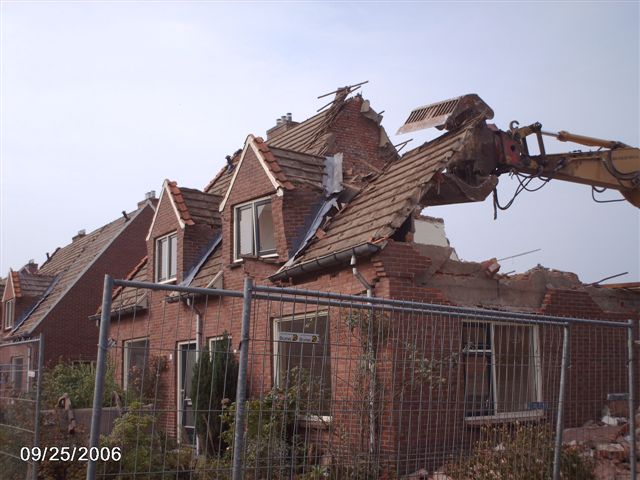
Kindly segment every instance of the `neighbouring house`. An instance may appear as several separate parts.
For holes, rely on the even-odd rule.
[[[333,102],[322,112],[298,124],[286,115],[262,138],[251,135],[203,191],[165,181],[147,238],[147,250],[126,278],[148,282],[240,290],[247,275],[258,284],[362,295],[366,289],[352,272],[353,263],[379,297],[499,310],[622,321],[639,316],[640,296],[623,289],[607,290],[581,284],[576,275],[538,267],[519,275],[495,275],[496,262],[461,262],[445,236],[443,220],[422,215],[423,209],[438,201],[443,170],[460,156],[469,155],[464,140],[473,124],[443,135],[400,156],[381,127],[381,117],[364,98],[339,90]],[[557,331],[522,325],[502,326],[486,321],[453,322],[441,317],[436,330],[422,317],[401,332],[406,340],[417,334],[437,339],[442,358],[458,356],[446,387],[440,387],[437,394],[448,401],[438,405],[440,417],[406,414],[426,402],[422,391],[406,390],[407,347],[392,338],[378,350],[379,374],[391,392],[404,392],[381,399],[377,450],[400,472],[412,471],[421,451],[455,447],[462,435],[452,433],[443,446],[441,432],[459,432],[482,424],[536,419],[545,415],[544,410],[559,394],[554,388],[543,390],[544,380],[559,375]],[[161,364],[158,387],[152,397],[163,406],[163,428],[183,443],[194,442],[195,419],[190,409],[189,388],[197,351],[206,344],[212,348],[225,331],[235,346],[240,335],[241,301],[228,297],[177,296],[151,290],[119,288],[114,291],[109,335],[119,380],[125,389],[135,380],[132,371],[144,369],[153,359]],[[349,403],[354,395],[351,360],[364,354],[358,343],[344,340],[349,333],[330,309],[306,307],[294,312],[290,304],[270,311],[262,304],[252,317],[253,353],[250,358],[250,393],[256,396],[285,381],[294,365],[304,365],[322,393],[315,412],[324,421],[316,426],[325,440],[337,425],[361,438],[369,435],[367,421],[355,417]],[[624,351],[607,353],[612,370],[607,382],[583,382],[577,374],[569,379],[567,423],[577,424],[598,415],[607,394],[625,389]],[[576,366],[586,372],[603,358],[606,344],[582,345],[586,327],[579,327],[570,339]],[[295,347],[279,340],[281,333],[294,334],[320,332],[319,343]],[[519,370],[495,376],[480,374],[509,354]],[[424,359],[435,350],[431,341],[421,343],[418,354]],[[518,355],[506,350],[517,343]]]
[[[98,331],[87,319],[101,302],[105,274],[125,276],[145,252],[144,236],[148,230],[155,208],[155,196],[151,192],[138,205],[136,210],[129,213],[123,212],[121,217],[89,233],[82,230],[72,238],[71,243],[54,251],[40,267],[32,260],[18,270],[9,270],[2,294],[2,328],[0,338],[0,358],[2,387],[13,395],[29,389],[32,378],[28,373],[36,368],[37,354],[37,344],[21,342],[44,336],[44,364],[50,365],[60,360],[75,362],[95,362]]]

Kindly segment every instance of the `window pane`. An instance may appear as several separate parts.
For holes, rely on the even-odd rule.
[[[24,370],[22,357],[14,357],[11,362],[12,364],[12,387],[14,391],[18,392],[22,392],[23,378]]]
[[[277,339],[279,388],[288,388],[299,386],[300,378],[307,378],[311,393],[303,401],[308,402],[308,411],[300,413],[314,415],[330,415],[331,387],[331,374],[330,355],[328,337],[328,321],[326,315],[303,319],[278,321],[279,333],[308,334],[285,337],[279,335]]]
[[[525,411],[530,409],[530,403],[535,401],[537,397],[535,390],[535,364],[533,356],[531,333],[531,326],[494,325],[494,354],[496,365],[496,382],[498,401],[498,413]]]
[[[491,415],[493,412],[493,397],[491,387],[491,374],[490,355],[479,353],[471,353],[465,355],[465,416],[474,416]]]
[[[237,248],[238,255],[250,255],[254,254],[253,216],[252,211],[253,207],[251,205],[237,209],[237,232],[238,236],[236,248]]]
[[[169,267],[168,272],[168,278],[172,278],[176,277],[177,265],[177,235],[173,235],[169,237],[169,255],[170,257],[168,263],[167,261]]]
[[[272,211],[271,202],[261,204],[256,207],[258,228],[259,248],[259,254],[275,253],[274,229],[272,215]]]
[[[467,350],[490,350],[490,333],[489,324],[485,323],[465,323],[463,326],[463,347]]]

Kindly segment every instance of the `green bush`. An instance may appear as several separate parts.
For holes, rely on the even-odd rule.
[[[497,427],[483,427],[481,434],[483,439],[476,443],[470,456],[457,463],[445,466],[445,473],[455,480],[529,480],[550,479],[552,475],[554,451],[553,431],[547,426],[535,424],[517,424],[509,426],[505,425]],[[561,474],[563,480],[596,480],[593,471],[595,467],[593,460],[581,456],[573,449],[565,447],[562,452],[561,463],[562,467]]]
[[[205,452],[214,455],[223,450],[227,446],[221,440],[221,418],[223,401],[228,402],[234,402],[236,393],[238,370],[238,366],[235,356],[232,351],[230,339],[226,331],[221,340],[215,341],[215,351],[210,353],[208,347],[203,350],[197,362],[194,366],[190,393],[196,417],[196,432]]]
[[[73,364],[61,362],[54,367],[45,371],[43,376],[42,395],[43,408],[55,408],[58,400],[64,393],[68,394],[71,401],[72,408],[91,408],[93,404],[93,395],[95,384],[95,368],[89,364]],[[110,406],[112,391],[121,392],[120,387],[115,383],[114,369],[111,364],[107,364],[104,387],[103,406]]]
[[[254,479],[270,478],[277,479],[290,477],[292,471],[298,473],[303,465],[312,468],[306,454],[303,435],[297,432],[296,425],[297,420],[308,412],[307,400],[315,398],[313,394],[317,386],[311,382],[308,371],[296,368],[289,371],[289,389],[275,387],[260,399],[254,399],[246,401],[246,417],[245,442],[243,456],[246,479]],[[225,428],[221,436],[223,441],[229,446],[221,460],[230,465],[232,457],[232,449],[235,432],[235,420],[236,404],[234,403],[223,410],[222,423]]]

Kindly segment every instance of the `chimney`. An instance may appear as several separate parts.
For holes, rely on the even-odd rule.
[[[158,201],[155,190],[151,190],[151,191],[146,192],[143,200],[139,202],[138,201],[137,207],[140,208],[144,207],[148,202],[153,203],[151,204],[156,205]]]
[[[77,240],[86,236],[86,230],[84,229],[80,229],[76,235],[72,237],[72,242],[74,242]]]
[[[30,259],[26,265],[24,267],[28,272],[34,274],[36,273],[38,269],[38,265],[35,261],[34,259]]]
[[[267,140],[270,140],[285,132],[290,129],[299,124],[299,122],[292,121],[292,115],[290,112],[285,115],[283,115],[279,118],[276,119],[276,125],[268,130],[266,131],[267,136]]]

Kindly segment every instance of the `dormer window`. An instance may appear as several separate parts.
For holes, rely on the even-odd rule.
[[[177,263],[177,235],[175,232],[156,239],[155,258],[155,272],[156,282],[168,282],[176,279]]]
[[[261,199],[234,207],[234,213],[235,237],[234,248],[234,260],[240,260],[242,256],[271,256],[276,254],[271,199]]]
[[[16,300],[12,299],[5,302],[4,309],[4,315],[3,322],[5,330],[11,329],[14,325],[14,309],[15,301]]]

